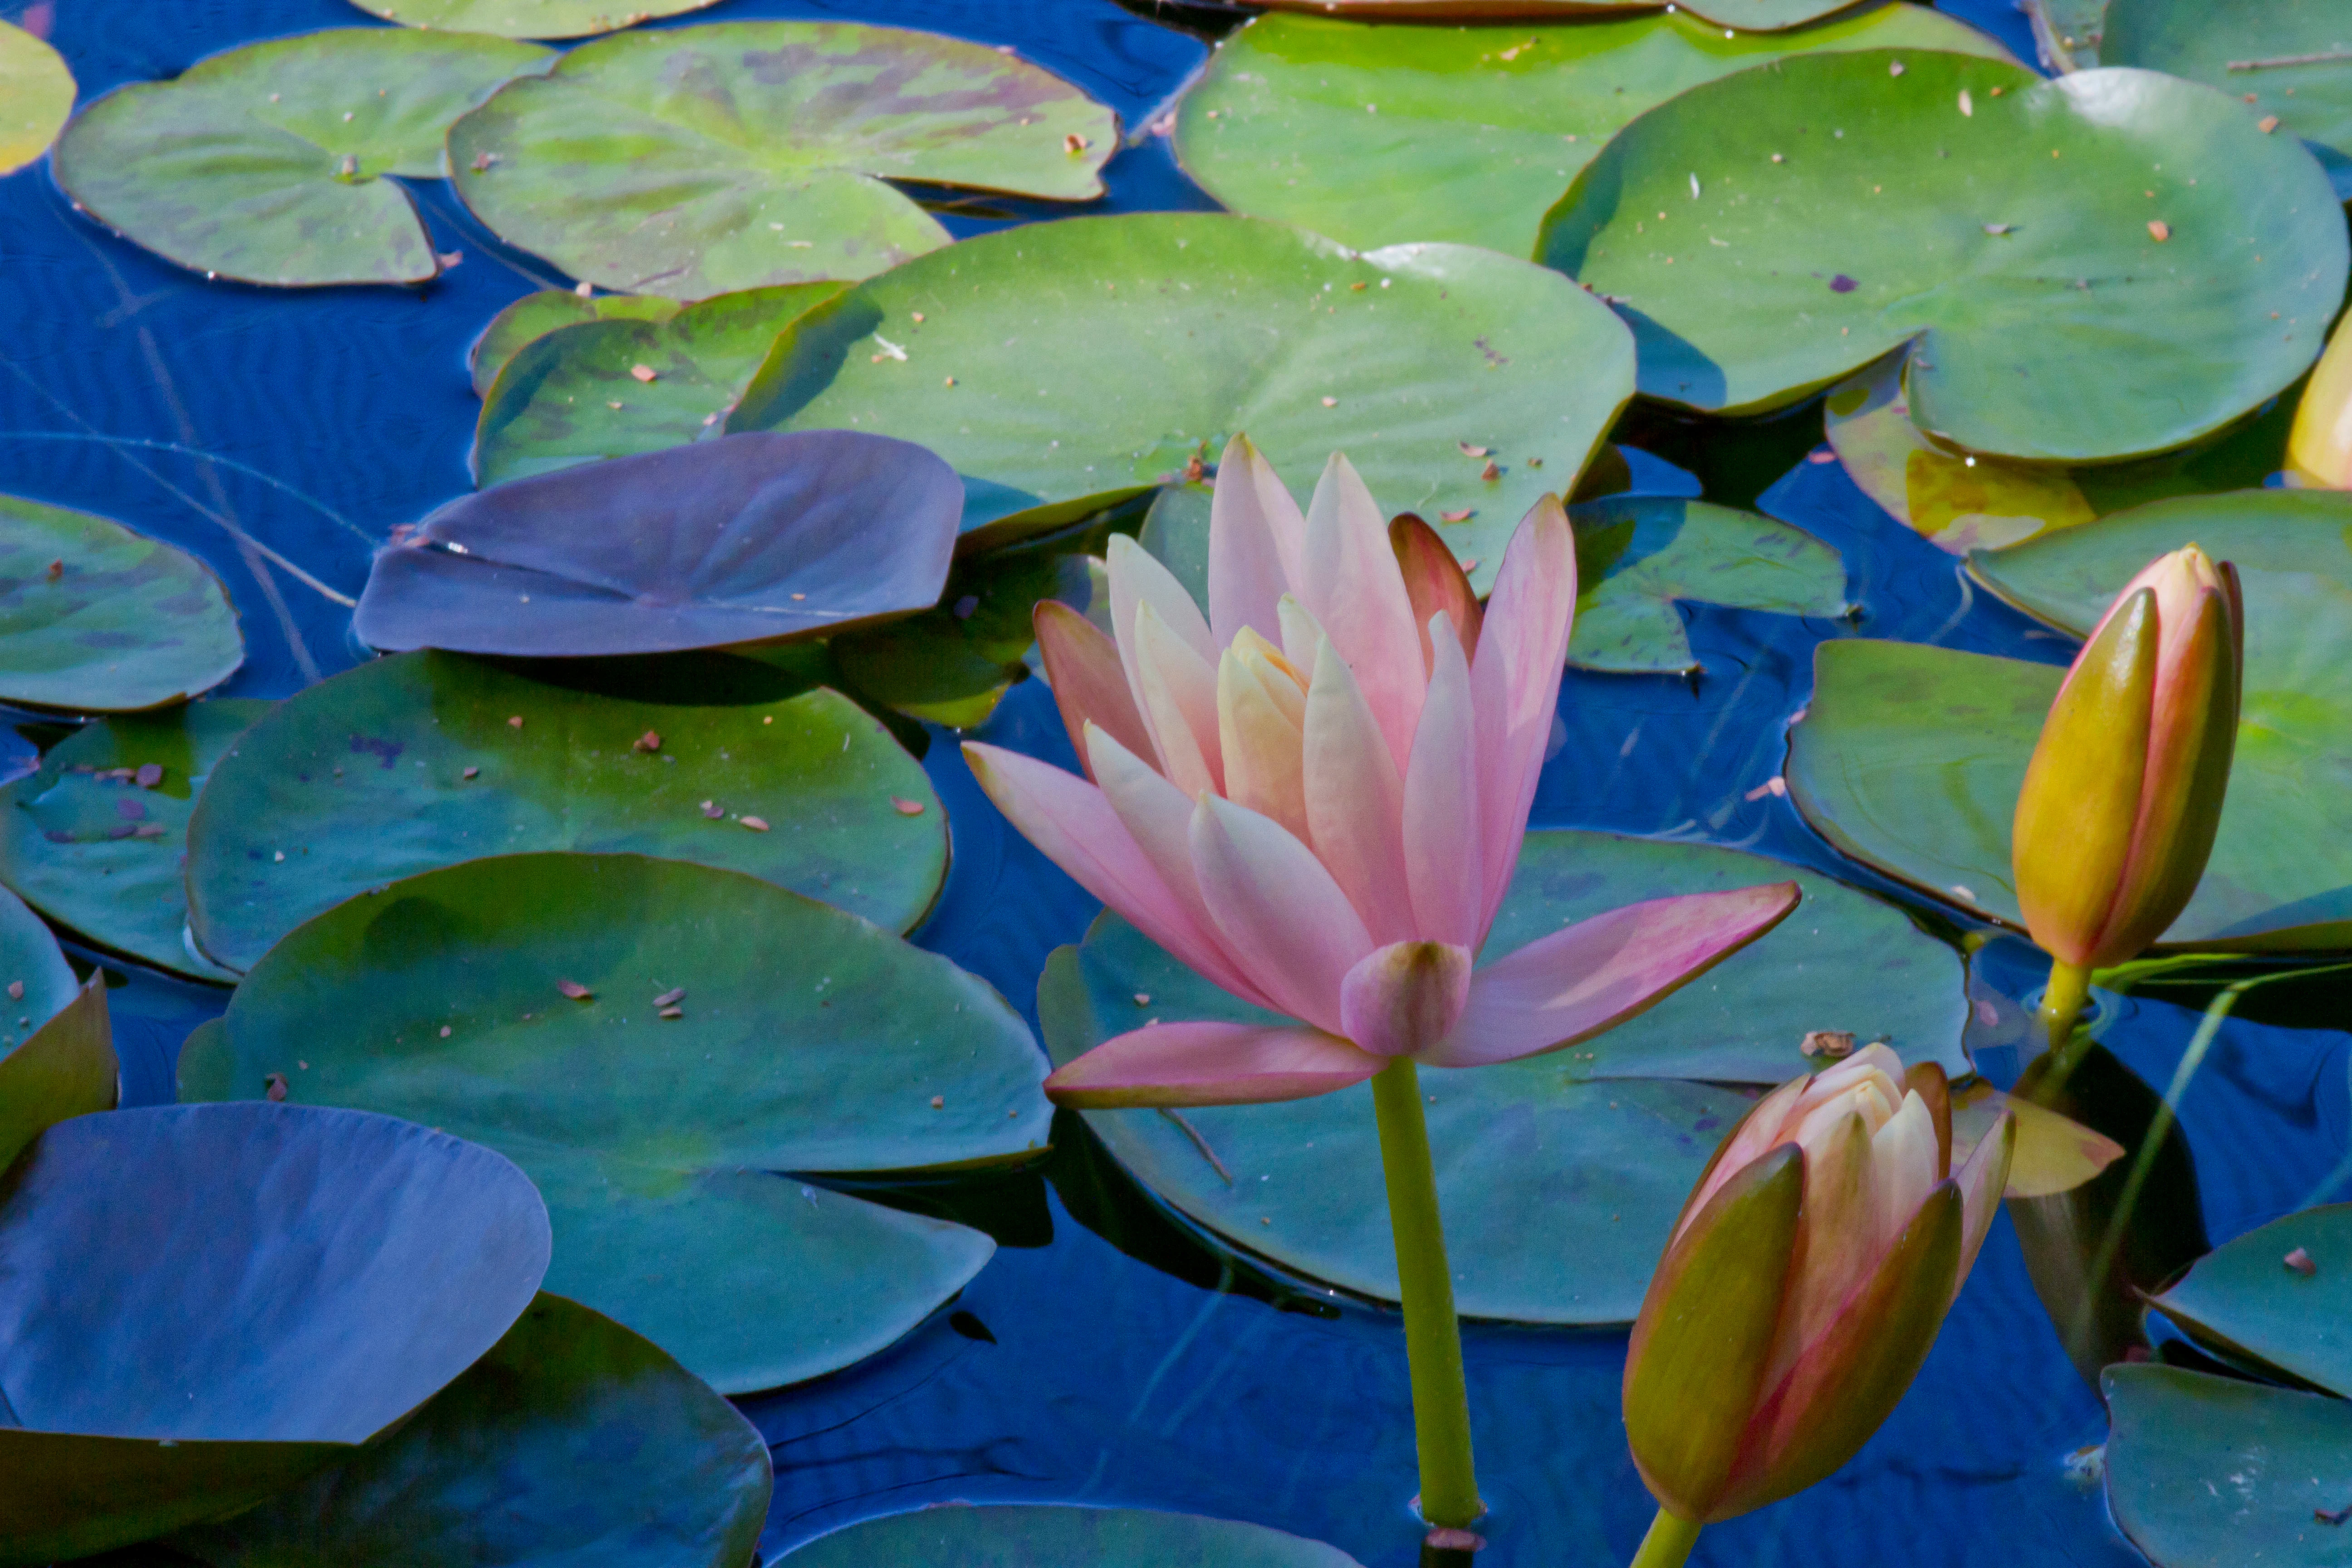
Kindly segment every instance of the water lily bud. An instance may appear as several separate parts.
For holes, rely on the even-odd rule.
[[[2347,320],[2337,324],[2298,405],[2287,447],[2285,467],[2295,479],[2316,488],[2352,489],[2352,330],[2347,330]]]
[[[1826,1478],[1850,1458],[1890,1413],[1914,1377],[1975,1257],[2000,1198],[2014,1142],[2014,1123],[2004,1115],[1954,1172],[1948,1093],[1941,1070],[1930,1064],[1906,1072],[1895,1052],[1875,1044],[1813,1078],[1794,1079],[1761,1100],[1725,1140],[1683,1210],[1633,1331],[1622,1392],[1627,1436],[1645,1483],[1667,1512],[1694,1524],[1716,1523],[1779,1500]]]
[[[2021,791],[2012,831],[2013,872],[2022,917],[2035,942],[2061,963],[2085,970],[2119,963],[2141,952],[2168,927],[2194,893],[2218,830],[2237,728],[2242,660],[2242,608],[2236,574],[2192,545],[2155,561],[2128,584],[2085,643],[2051,709]]]

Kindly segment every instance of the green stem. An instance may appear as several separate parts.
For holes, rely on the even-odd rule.
[[[1702,1528],[1700,1524],[1682,1519],[1662,1507],[1658,1511],[1635,1556],[1631,1568],[1681,1568],[1694,1547]]]
[[[1401,1287],[1421,1482],[1420,1506],[1423,1518],[1434,1526],[1467,1529],[1483,1512],[1475,1479],[1466,1391],[1458,1325],[1416,1069],[1411,1058],[1398,1058],[1371,1079]]]
[[[2054,959],[2037,1016],[2043,1029],[2049,1062],[2034,1089],[2033,1099],[2045,1105],[2053,1103],[2089,1043],[2087,1035],[2079,1041],[2074,1038],[2074,1027],[2089,997],[2091,970]]]

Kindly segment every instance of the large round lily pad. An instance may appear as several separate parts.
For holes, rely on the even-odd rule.
[[[866,282],[809,313],[781,338],[729,423],[731,429],[854,427],[923,440],[965,477],[967,531],[1034,532],[1178,478],[1194,457],[1213,463],[1232,434],[1247,432],[1304,501],[1332,451],[1345,451],[1384,507],[1465,520],[1444,531],[1483,592],[1515,527],[1541,494],[1570,489],[1633,389],[1632,337],[1601,303],[1544,268],[1466,246],[1405,246],[1360,255],[1286,225],[1219,215],[1141,214],[1035,225],[970,239]],[[1484,479],[1489,458],[1465,454],[1464,444],[1492,448],[1495,479]]]
[[[77,86],[62,58],[44,39],[7,22],[0,22],[0,174],[5,174],[38,158],[48,148],[71,111]]]
[[[2314,360],[2344,290],[2348,249],[2341,213],[2321,167],[2293,141],[2266,136],[2220,92],[2151,72],[2105,68],[2044,81],[2015,64],[1945,53],[1904,50],[1801,55],[1699,86],[1637,118],[1584,170],[1546,220],[1538,255],[1617,303],[1635,327],[1643,394],[1704,411],[1753,412],[1790,403],[1907,342],[1910,417],[1923,428],[1972,450],[2042,460],[2093,460],[2162,451],[2217,429],[2291,384]]]
[[[927,608],[936,601],[955,546],[961,487],[945,463],[915,444],[850,430],[750,435],[640,454],[520,479],[449,502],[375,558],[352,624],[359,638],[385,651],[434,647],[476,653],[549,658],[652,653],[830,635]]]
[[[868,276],[949,242],[946,229],[886,180],[916,181],[1078,201],[1100,195],[1099,168],[1118,144],[1117,116],[1058,78],[1010,54],[940,35],[845,23],[742,22],[623,35],[572,49],[547,77],[513,84],[450,129],[449,157],[458,194],[499,236],[604,288],[689,300],[772,284]]]
[[[2334,1205],[2293,1213],[2228,1242],[2192,1265],[2188,1272],[2151,1302],[2194,1338],[2222,1354],[2252,1362],[2340,1395],[2352,1390],[2352,1205]],[[2284,1261],[2299,1251],[2313,1268],[2307,1275]]]
[[[797,1568],[872,1568],[877,1564],[923,1564],[925,1568],[1357,1568],[1355,1560],[1335,1547],[1245,1522],[1139,1510],[1039,1505],[946,1505],[863,1521],[817,1539],[784,1555]]]
[[[557,1237],[547,1285],[640,1331],[724,1393],[747,1392],[820,1374],[888,1345],[970,1279],[993,1250],[985,1235],[805,1184],[780,1173],[872,1173],[1019,1160],[1044,1147],[1050,1110],[1039,1089],[1046,1067],[1017,1016],[982,981],[861,920],[740,873],[629,855],[527,855],[480,860],[411,878],[331,909],[272,947],[233,996],[223,1034],[183,1050],[183,1097],[258,1096],[281,1073],[289,1100],[382,1110],[477,1139],[516,1159],[546,1194]]]
[[[216,574],[191,555],[101,516],[0,495],[0,700],[85,713],[137,710],[185,700],[226,680],[244,661],[236,613]]]
[[[540,47],[469,34],[368,27],[334,29],[245,46],[205,59],[171,81],[129,84],[88,105],[69,124],[53,157],[58,181],[79,207],[131,240],[187,268],[275,286],[419,282],[436,276],[442,266],[408,193],[390,176],[429,179],[446,174],[443,137],[450,123],[516,74],[545,69],[557,57]]]
[[[550,1256],[547,1213],[524,1175],[499,1154],[422,1126],[355,1112],[257,1103],[139,1109],[73,1118],[44,1131],[0,1194],[0,1371],[12,1421],[0,1430],[0,1563],[39,1563],[124,1544],[250,1503],[384,1431],[471,1365],[529,1307]]]
[[[46,916],[95,943],[177,973],[213,982],[236,978],[189,947],[183,875],[187,826],[202,785],[235,739],[271,707],[252,700],[213,700],[152,714],[123,715],[90,724],[49,750],[34,774],[0,789],[0,879]],[[151,784],[140,783],[144,769],[160,770]]]
[[[2200,4],[2198,0],[2107,0],[2098,56],[2104,65],[2141,67],[2211,85],[2247,105],[2246,115],[2341,153],[2352,153],[2352,15],[2333,0],[2270,0],[2256,5]]]
[[[1525,257],[1532,251],[1543,214],[1566,184],[1632,117],[1698,83],[1797,51],[1905,47],[2009,57],[1995,42],[1954,17],[1898,3],[1791,33],[1734,33],[1684,11],[1529,26],[1370,26],[1322,15],[1265,16],[1228,37],[1180,109],[1175,146],[1187,173],[1232,210],[1289,221],[1360,248],[1402,241],[1457,241]]]
[[[353,0],[362,8],[405,26],[492,35],[508,37],[557,39],[597,35],[633,26],[652,18],[694,11],[714,4],[716,0]]]
[[[596,1311],[544,1292],[483,1358],[428,1403],[397,1435],[230,1520],[181,1532],[170,1544],[219,1568],[310,1568],[321,1563],[399,1563],[406,1568],[742,1568],[752,1557],[773,1484],[766,1442],[735,1409],[656,1347]]]
[[[657,296],[607,294],[584,297],[572,289],[545,289],[517,300],[496,315],[468,350],[468,365],[476,395],[485,396],[506,364],[527,344],[560,328],[593,321],[622,319],[667,321],[680,310],[683,302]]]
[[[1268,0],[1270,8],[1340,16],[1361,20],[1411,19],[1420,21],[1572,21],[1647,6],[1618,0]],[[1719,24],[1761,29],[1794,27],[1849,7],[1854,0],[1706,0],[1679,7]]]
[[[1822,878],[1799,876],[1805,900],[1777,931],[1624,1026],[1570,1049],[1507,1065],[1421,1075],[1461,1310],[1473,1317],[1561,1323],[1622,1322],[1634,1316],[1673,1220],[1706,1161],[1750,1098],[1720,1084],[1777,1082],[1808,1069],[1801,1041],[1811,1029],[1852,1030],[1858,1039],[1886,1038],[1910,1061],[1938,1060],[1956,1074],[1968,1069],[1958,1044],[1967,1007],[1959,957],[1889,907]],[[1384,1300],[1397,1297],[1394,1258],[1369,1088],[1271,1105],[1083,1113],[1117,1157],[1150,1189],[1210,1230],[1306,1276]],[[1486,952],[1497,958],[1568,922],[1639,899],[1787,879],[1789,868],[1734,851],[1573,832],[1533,832]],[[1056,951],[1040,984],[1040,1017],[1057,1064],[1150,1019],[1267,1017],[1197,978],[1115,916],[1103,915],[1080,947]]]
[[[715,435],[780,333],[808,309],[841,291],[841,283],[786,284],[720,295],[681,309],[672,300],[660,319],[600,319],[554,330],[520,347],[486,394],[472,461],[478,483],[493,484],[585,461],[658,449]],[[648,297],[613,296],[642,305],[656,302]]]
[[[215,768],[187,831],[190,929],[200,949],[225,966],[246,971],[285,932],[349,897],[416,872],[486,855],[544,850],[635,851],[743,870],[903,931],[928,911],[947,873],[945,816],[926,775],[882,725],[836,693],[821,689],[774,701],[707,706],[631,700],[551,685],[462,656],[419,652],[372,662],[304,690],[248,731]]]
[[[2255,1563],[2269,1568],[2341,1568],[2352,1548],[2333,1519],[2352,1500],[2352,1403],[2158,1364],[2108,1367],[2101,1379],[2113,1425],[2105,1454],[2106,1493],[2116,1523],[2157,1568],[2221,1568]]]

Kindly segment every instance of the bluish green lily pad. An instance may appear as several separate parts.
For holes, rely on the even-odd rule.
[[[862,1521],[814,1541],[784,1555],[795,1568],[873,1568],[879,1564],[922,1564],[926,1568],[1358,1568],[1355,1560],[1336,1548],[1255,1524],[1141,1510],[1035,1505],[949,1505]]]
[[[572,289],[548,289],[522,297],[499,312],[468,350],[468,363],[476,395],[486,396],[500,371],[525,345],[562,327],[606,320],[668,321],[683,308],[682,302],[657,296],[611,294],[583,296]]]
[[[2352,1390],[2352,1205],[2335,1205],[2296,1212],[2241,1236],[2207,1255],[2150,1303],[2194,1338],[2222,1354],[2250,1362],[2339,1395]],[[2313,1270],[2306,1274],[2286,1261],[2299,1252]]]
[[[2247,105],[2246,116],[2342,153],[2352,153],[2352,16],[2332,0],[2270,0],[2259,5],[2210,5],[2192,0],[2107,0],[2098,58],[2106,65],[2141,67],[2210,85]]]
[[[244,661],[236,614],[218,576],[191,555],[100,516],[0,495],[0,700],[82,713],[139,710],[186,700],[226,680]]]
[[[352,896],[422,870],[482,856],[555,849],[645,853],[743,870],[896,929],[910,929],[930,907],[947,873],[945,814],[923,771],[877,721],[831,690],[716,706],[629,700],[552,685],[460,656],[417,652],[372,662],[305,689],[255,725],[216,765],[186,833],[190,928],[200,949],[227,968],[248,970],[286,931]]]
[[[646,1335],[723,1393],[743,1393],[822,1374],[888,1345],[969,1280],[993,1250],[982,1233],[826,1191],[783,1173],[876,1173],[1020,1161],[1044,1148],[1050,1111],[1039,1089],[1046,1067],[1019,1019],[986,984],[864,921],[740,873],[629,855],[516,855],[428,872],[336,906],[277,943],[233,996],[223,1033],[183,1048],[183,1095],[259,1096],[282,1073],[289,1100],[368,1108],[446,1129],[507,1152],[546,1194],[557,1237],[547,1285]]]
[[[2154,73],[2107,68],[2044,81],[2019,65],[1945,53],[1890,50],[1801,55],[1698,86],[1633,120],[1580,174],[1546,220],[1538,255],[1617,304],[1635,329],[1644,395],[1706,412],[1754,413],[1790,404],[1906,343],[1909,416],[1921,428],[1972,451],[2043,461],[2101,460],[2167,450],[2219,429],[2292,384],[2315,358],[2344,291],[2348,247],[2340,209],[2321,167],[2293,141],[2266,136],[2223,94]]]
[[[10,24],[0,21],[0,176],[34,161],[48,149],[71,111],[77,88],[69,69],[56,50],[45,40]]]
[[[128,84],[86,107],[67,128],[53,158],[58,182],[82,210],[134,242],[186,268],[250,282],[285,286],[425,282],[444,265],[399,178],[433,179],[447,174],[442,139],[452,122],[516,74],[545,70],[558,57],[542,47],[471,34],[364,27],[334,29],[244,46],[202,61],[171,81]]]
[[[484,34],[518,38],[568,38],[605,33],[658,17],[694,11],[713,4],[713,0],[354,0],[355,4],[384,18],[412,27]]]

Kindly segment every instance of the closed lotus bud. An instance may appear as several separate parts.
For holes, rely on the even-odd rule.
[[[2352,328],[2339,322],[2315,370],[2296,410],[2285,455],[2288,473],[2309,486],[2336,489],[2352,488]]]
[[[1792,1080],[1762,1100],[1726,1139],[1684,1208],[1633,1328],[1622,1392],[1629,1443],[1644,1481],[1666,1512],[1694,1526],[1719,1521],[1786,1497],[1831,1475],[1856,1451],[1891,1412],[1913,1379],[1972,1263],[2002,1194],[2014,1143],[2014,1122],[2005,1112],[1954,1171],[1949,1103],[1942,1070],[1930,1063],[1906,1073],[1893,1050],[1875,1044],[1814,1078]]]
[[[2218,829],[2237,730],[2242,660],[2242,607],[2235,570],[2214,563],[2193,544],[2154,562],[2127,584],[2084,644],[2052,707],[2021,789],[2012,831],[2013,874],[2022,917],[2035,942],[2061,963],[2086,971],[2131,958],[2159,937],[2188,903],[2201,876]]]

